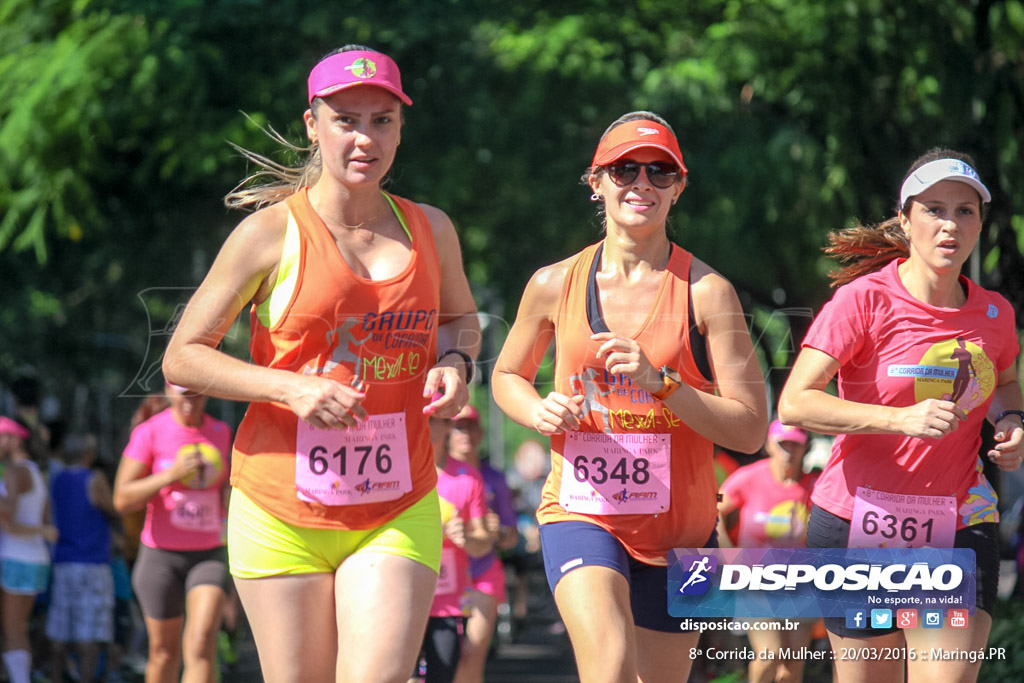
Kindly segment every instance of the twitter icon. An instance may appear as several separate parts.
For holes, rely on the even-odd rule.
[[[875,629],[885,629],[892,628],[892,611],[889,609],[871,609],[871,627]]]

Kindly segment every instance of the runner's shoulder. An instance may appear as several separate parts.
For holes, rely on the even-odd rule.
[[[576,257],[574,256],[540,268],[530,278],[523,296],[523,308],[528,308],[535,311],[546,311],[553,312],[560,298],[566,279]]]

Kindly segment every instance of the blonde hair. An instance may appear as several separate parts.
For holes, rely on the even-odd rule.
[[[301,165],[293,167],[275,161],[263,155],[229,142],[246,160],[256,166],[257,170],[246,177],[225,196],[224,203],[228,208],[254,211],[269,205],[282,201],[303,187],[312,186],[319,180],[322,172],[322,159],[318,145],[312,143],[306,146],[301,146],[291,143],[269,125],[262,129],[271,139],[290,152],[305,158]],[[320,61],[336,54],[351,51],[377,51],[372,48],[359,44],[348,44],[324,56]],[[314,120],[323,100],[317,96],[309,105]]]
[[[229,142],[231,146],[258,169],[246,177],[225,196],[224,203],[228,208],[254,211],[269,205],[282,201],[303,187],[310,186],[316,183],[322,172],[322,163],[319,147],[314,144],[303,147],[293,144],[268,125],[263,131],[281,146],[296,154],[305,155],[305,159],[301,166],[293,167],[279,163],[265,156]],[[316,115],[317,98],[313,103],[313,115]]]

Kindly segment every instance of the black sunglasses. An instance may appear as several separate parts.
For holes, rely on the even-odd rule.
[[[643,164],[629,160],[619,160],[605,167],[610,178],[617,186],[625,186],[631,184],[638,178],[641,168],[645,168],[648,180],[655,188],[666,189],[674,185],[680,178],[679,166],[666,162],[654,162]]]

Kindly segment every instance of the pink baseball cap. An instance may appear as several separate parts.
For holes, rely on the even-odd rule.
[[[412,105],[412,101],[402,90],[400,71],[396,63],[385,54],[373,51],[354,50],[334,54],[322,59],[311,71],[308,78],[308,101],[311,105],[314,98],[323,97],[344,89],[359,85],[371,85],[383,88],[396,96],[406,105]]]
[[[600,141],[591,166],[605,166],[623,157],[633,150],[644,148],[654,148],[666,152],[678,166],[684,178],[687,172],[676,137],[669,128],[652,120],[642,119],[620,124],[607,133]]]
[[[798,427],[785,425],[778,420],[774,420],[770,425],[768,437],[775,442],[790,441],[802,444],[806,444],[808,440],[808,436],[806,432]]]
[[[23,440],[29,439],[30,433],[28,429],[16,421],[6,416],[0,416],[0,434],[12,434]]]

